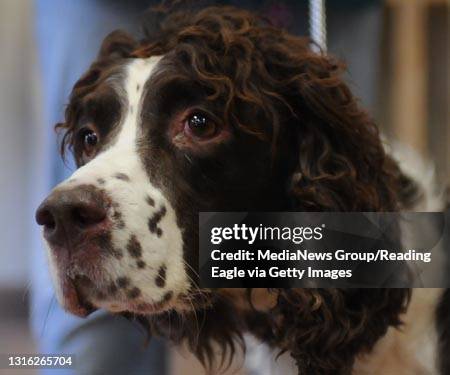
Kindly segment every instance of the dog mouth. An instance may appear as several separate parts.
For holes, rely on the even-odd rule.
[[[98,309],[102,309],[112,313],[132,313],[138,315],[155,315],[176,308],[178,298],[174,292],[167,290],[163,293],[159,293],[154,297],[145,292],[145,287],[135,281],[132,274],[123,271],[114,277],[106,271],[105,266],[100,264],[101,253],[105,251],[96,244],[89,246],[89,251],[81,252],[78,248],[70,247],[51,247],[51,252],[55,265],[58,270],[56,282],[59,286],[58,299],[63,308],[68,312],[76,316],[85,318]]]
[[[137,288],[127,286],[125,280],[119,280],[119,284],[112,282],[105,286],[100,287],[91,279],[84,275],[71,275],[61,280],[62,300],[62,305],[66,311],[79,317],[84,318],[99,309],[103,309],[112,313],[123,313],[127,312],[139,315],[154,315],[159,314],[174,308],[177,300],[171,291],[166,292],[159,300],[150,302],[137,296]]]
[[[62,280],[61,286],[63,302],[62,304],[65,310],[77,316],[82,318],[86,317],[98,309],[84,297],[80,290],[79,280],[73,279],[67,277]]]

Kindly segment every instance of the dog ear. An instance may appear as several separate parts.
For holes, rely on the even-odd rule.
[[[294,169],[291,174],[290,189],[289,193],[297,209],[311,210],[360,211],[396,210],[396,196],[398,168],[395,162],[386,155],[379,136],[378,129],[368,114],[360,108],[358,101],[342,78],[343,64],[323,55],[303,51],[298,53],[292,52],[286,55],[293,60],[277,67],[281,71],[285,70],[287,85],[283,89],[285,97],[295,115],[289,122],[289,137],[294,140],[297,152]]]
[[[102,43],[96,59],[91,65],[88,71],[84,73],[80,79],[75,84],[74,89],[76,89],[92,85],[99,79],[103,70],[114,62],[119,59],[131,57],[132,52],[138,47],[138,42],[128,33],[122,30],[115,30],[105,37]]]
[[[378,340],[385,335],[389,327],[398,327],[402,325],[401,316],[405,313],[411,297],[410,289],[394,288],[360,289],[346,289],[330,288],[326,289],[305,288],[292,288],[290,289],[278,289],[279,294],[277,306],[271,311],[283,324],[279,332],[280,349],[290,352],[302,374],[326,374],[335,373],[336,369],[340,369],[340,373],[350,373],[357,355],[371,350]]]
[[[110,33],[103,41],[96,60],[91,65],[88,69],[75,84],[70,96],[70,102],[65,111],[65,121],[54,125],[56,129],[65,131],[61,144],[61,153],[64,158],[66,148],[72,148],[72,136],[75,122],[78,117],[80,104],[83,97],[93,90],[100,81],[103,72],[113,65],[117,60],[130,57],[132,53],[138,46],[138,42],[129,34],[121,30],[117,30]]]

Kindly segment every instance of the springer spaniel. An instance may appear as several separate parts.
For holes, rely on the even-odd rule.
[[[407,374],[450,373],[449,320],[450,294],[439,290],[378,289],[198,289],[196,269],[198,262],[197,216],[199,211],[388,211],[412,210],[421,198],[420,187],[402,173],[396,161],[385,152],[376,126],[360,107],[341,77],[342,65],[329,56],[311,52],[310,41],[275,28],[246,11],[228,7],[210,7],[194,13],[171,13],[139,42],[121,30],[111,33],[104,41],[96,61],[74,87],[63,123],[56,126],[65,130],[62,149],[71,148],[79,169],[66,181],[57,186],[36,212],[37,222],[44,227],[49,262],[59,303],[68,311],[83,317],[98,308],[138,317],[151,332],[185,344],[211,369],[246,343],[242,337],[247,331],[278,350],[291,353],[300,374]]]

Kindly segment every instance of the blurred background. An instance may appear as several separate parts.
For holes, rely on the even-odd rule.
[[[329,52],[347,60],[349,68],[349,83],[387,136],[408,145],[435,164],[438,179],[441,184],[450,184],[450,57],[449,0],[393,0],[379,1],[327,0]],[[39,23],[36,12],[43,11],[42,2],[55,11],[65,1],[0,0],[0,157],[0,353],[32,353],[38,350],[29,328],[31,278],[32,272],[47,273],[46,267],[32,270],[35,261],[34,252],[41,251],[38,230],[34,222],[34,212],[40,196],[49,190],[59,172],[55,172],[57,163],[57,141],[51,130],[55,119],[46,112],[45,94],[47,59],[52,59],[52,55],[42,58],[38,49]],[[264,1],[264,7],[283,17],[283,8],[278,1]],[[289,23],[294,30],[306,31],[296,23],[305,21],[306,14],[302,21],[290,18]],[[62,76],[69,74],[65,87],[69,87],[74,83],[69,73],[59,68],[58,73]],[[170,366],[183,367],[184,360],[174,356]],[[68,46],[66,52],[69,68],[71,54],[76,54],[77,50]],[[69,92],[62,90],[61,104],[65,102]],[[77,22],[81,28],[89,19],[80,18]],[[85,65],[78,74],[88,67],[87,62],[93,59],[94,55],[87,57]],[[58,24],[54,25],[50,32],[58,34]],[[43,326],[40,335],[45,336],[47,329]],[[120,13],[117,1],[111,1]],[[110,31],[118,27],[112,21]],[[56,111],[62,115],[62,104]]]

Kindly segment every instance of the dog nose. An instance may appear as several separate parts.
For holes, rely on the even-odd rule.
[[[44,234],[47,240],[53,244],[61,245],[67,240],[83,234],[97,227],[105,221],[107,214],[108,205],[103,194],[94,188],[89,186],[81,186],[70,189],[56,190],[45,199],[36,211],[36,220],[38,224],[44,226]]]

